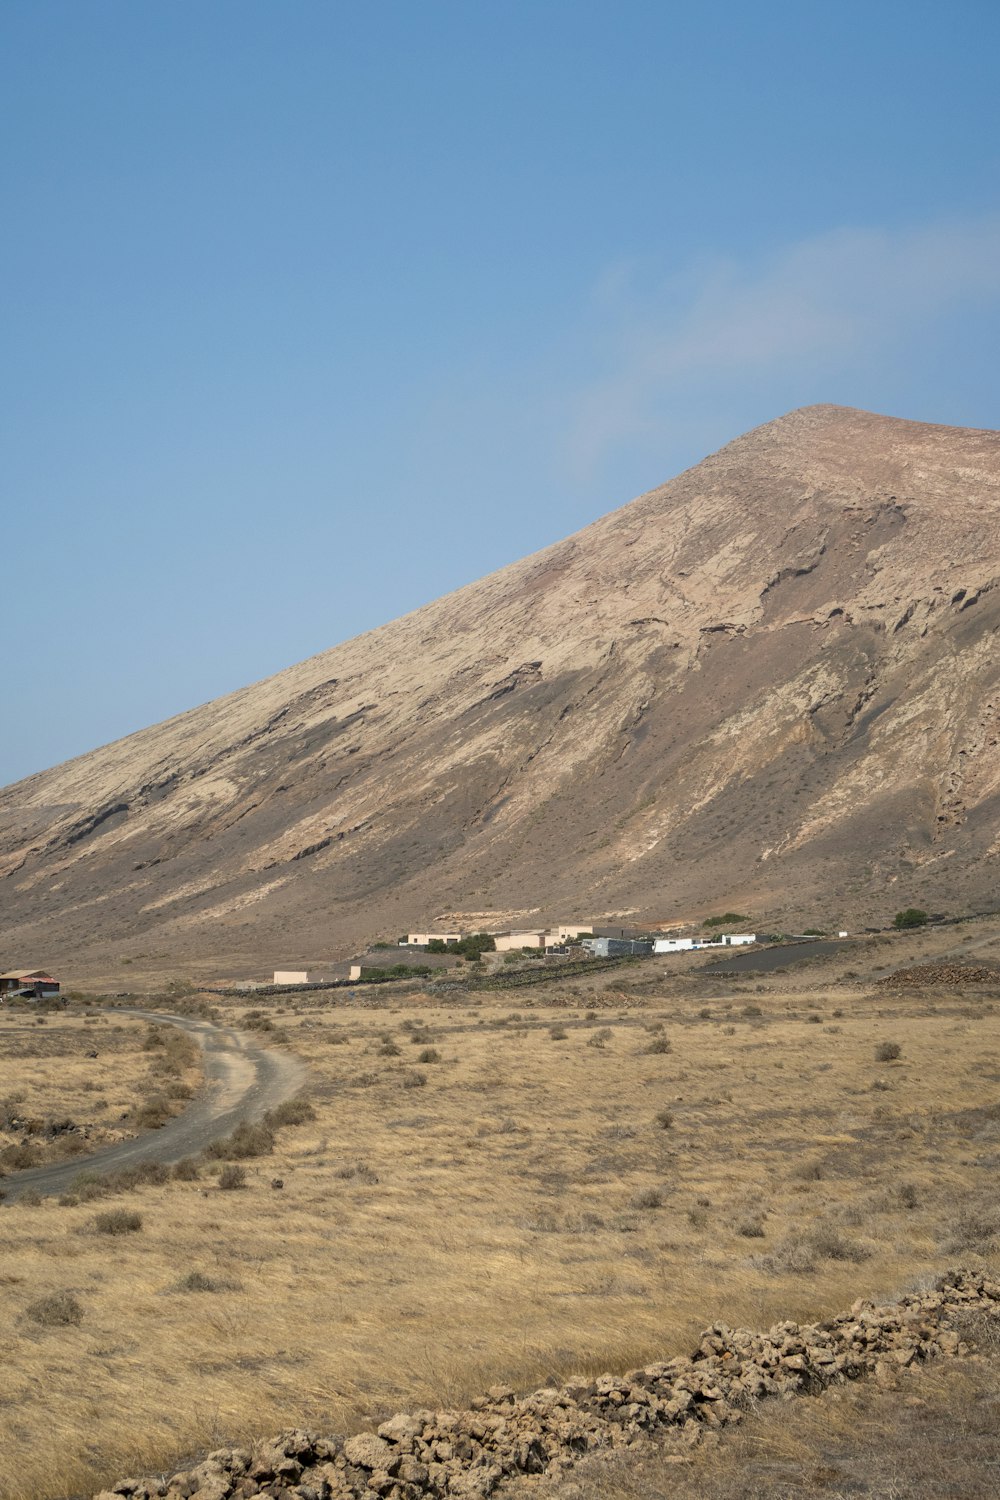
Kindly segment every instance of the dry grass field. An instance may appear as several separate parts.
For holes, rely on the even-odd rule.
[[[955,1262],[991,1256],[1000,1233],[1000,995],[995,988],[896,992],[871,985],[876,965],[929,954],[916,942],[758,981],[697,981],[686,967],[639,966],[573,986],[450,999],[381,989],[353,1006],[310,995],[268,1010],[282,1042],[308,1061],[316,1118],[281,1130],[273,1153],[248,1161],[245,1189],[220,1191],[217,1163],[202,1166],[197,1180],[176,1180],[102,1202],[0,1208],[0,1441],[3,1500],[25,1500],[88,1491],[125,1473],[167,1467],[189,1452],[303,1423],[340,1432],[407,1406],[460,1402],[498,1379],[525,1388],[579,1371],[630,1366],[686,1348],[703,1325],[820,1318],[864,1296],[889,1296]],[[95,1223],[99,1209],[137,1211],[141,1223],[112,1237]],[[38,1302],[68,1293],[69,1322],[38,1320]]]
[[[0,1009],[0,1173],[89,1153],[162,1122],[184,1106],[201,1080],[197,1048],[178,1032],[92,1009],[90,1013],[12,1004]]]

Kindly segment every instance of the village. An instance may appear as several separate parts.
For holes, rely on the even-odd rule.
[[[377,943],[346,965],[274,970],[274,987],[309,985],[343,979],[358,983],[390,977],[425,977],[431,972],[455,967],[467,960],[481,961],[492,967],[542,961],[553,963],[576,958],[608,959],[639,958],[704,949],[750,946],[758,941],[756,932],[727,932],[714,936],[669,937],[642,929],[591,922],[575,922],[545,927],[487,932],[468,932],[448,928],[406,934],[393,943]],[[707,925],[726,919],[710,919]]]
[[[524,970],[556,969],[586,961],[622,961],[768,945],[784,942],[814,942],[828,936],[815,927],[798,934],[727,930],[731,923],[746,920],[734,912],[663,931],[596,922],[557,923],[551,926],[493,931],[465,931],[456,925],[406,933],[393,941],[372,941],[366,950],[350,958],[274,969],[271,976],[235,976],[218,989],[218,981],[200,986],[209,990],[246,992],[336,988],[345,985],[453,977],[459,978],[462,968],[474,963],[478,974],[510,973],[515,980]],[[67,985],[45,968],[22,968],[0,973],[0,1004],[11,1000],[34,1001],[60,999]],[[847,939],[846,929],[828,935]]]
[[[690,923],[664,930],[582,921],[494,932],[463,930],[456,925],[406,933],[393,941],[377,940],[351,958],[274,969],[270,977],[242,975],[221,981],[194,982],[209,993],[276,993],[284,990],[323,989],[411,980],[461,979],[463,968],[484,978],[509,973],[513,982],[521,982],[529,971],[549,970],[552,977],[568,965],[573,973],[582,961],[613,962],[786,943],[814,942],[828,936],[815,927],[798,934],[719,930],[725,924],[746,919],[733,912]],[[64,1001],[74,982],[72,976],[57,977],[47,968],[16,968],[0,973],[0,1005],[10,1002]],[[842,929],[834,935],[840,941],[849,933]]]

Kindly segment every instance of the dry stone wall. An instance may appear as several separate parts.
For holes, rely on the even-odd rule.
[[[435,1500],[441,1497],[484,1498],[515,1475],[557,1475],[586,1454],[617,1449],[659,1434],[686,1448],[738,1421],[761,1399],[818,1393],[832,1384],[871,1375],[890,1381],[898,1370],[929,1359],[968,1354],[959,1331],[963,1314],[1000,1316],[1000,1281],[980,1272],[958,1271],[947,1274],[932,1289],[884,1306],[860,1301],[845,1315],[814,1325],[781,1322],[764,1333],[715,1324],[704,1333],[695,1352],[621,1375],[606,1375],[518,1396],[508,1387],[495,1386],[466,1410],[422,1410],[395,1415],[376,1429],[343,1439],[301,1430],[285,1431],[260,1450],[224,1449],[210,1454],[202,1464],[161,1481],[126,1479],[95,1500],[247,1500],[258,1495],[283,1500]]]

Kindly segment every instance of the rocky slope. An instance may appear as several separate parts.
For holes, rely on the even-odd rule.
[[[291,959],[315,961],[446,914],[473,924],[620,913],[666,921],[732,906],[766,920],[872,921],[911,903],[955,912],[993,905],[1000,847],[1000,433],[928,426],[836,407],[809,407],[767,424],[563,542],[278,675],[0,792],[0,895],[9,963],[72,961],[78,972],[99,971],[113,953],[156,967],[195,963],[203,973],[246,973]]]

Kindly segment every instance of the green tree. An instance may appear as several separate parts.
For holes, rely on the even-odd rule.
[[[483,952],[495,950],[495,940],[491,934],[483,933],[476,933],[467,936],[454,943],[448,945],[449,951],[461,955],[474,961],[479,959]]]
[[[921,909],[910,907],[896,913],[894,920],[894,926],[898,929],[905,929],[918,927],[928,924],[928,913]]]

